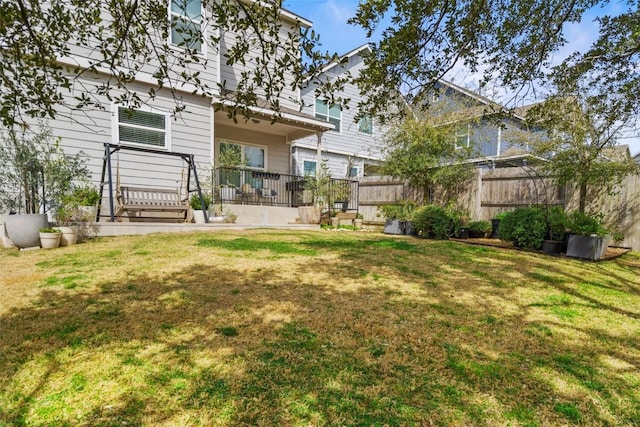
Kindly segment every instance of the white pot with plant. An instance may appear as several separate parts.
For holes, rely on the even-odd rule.
[[[44,228],[40,228],[39,231],[40,244],[43,249],[51,249],[56,248],[59,246],[62,234],[60,230],[53,228],[46,227]]]
[[[63,205],[56,209],[56,222],[58,225],[54,228],[61,231],[60,246],[69,246],[77,243],[78,235],[78,228],[76,225],[72,225],[72,209]]]
[[[97,205],[101,196],[97,189],[93,186],[87,183],[74,188],[70,196],[70,200],[75,206],[75,212],[73,213],[73,217],[76,221],[89,222],[96,221],[97,213]]]
[[[298,206],[298,213],[301,224],[319,224],[321,220],[322,209],[327,205],[331,197],[331,190],[330,188],[331,178],[328,172],[328,167],[323,160],[320,166],[317,176],[305,176],[304,183],[304,189],[311,191],[312,206]]]
[[[189,202],[192,210],[192,214],[195,223],[200,224],[206,223],[205,215],[209,216],[206,212],[211,204],[211,196],[205,193],[202,193],[202,200],[197,192],[191,195]],[[204,200],[204,206],[201,204]]]
[[[7,234],[12,243],[20,248],[40,246],[39,229],[49,225],[46,212],[55,208],[63,195],[69,192],[72,180],[87,178],[89,173],[84,165],[85,161],[83,152],[72,156],[65,156],[57,141],[53,137],[50,129],[40,123],[39,132],[21,132],[15,129],[11,129],[0,132],[0,162],[3,166],[0,170],[0,210],[11,214],[5,216],[4,222]]]

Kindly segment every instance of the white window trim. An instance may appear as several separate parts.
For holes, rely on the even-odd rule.
[[[304,176],[306,175],[305,168],[305,163],[313,163],[314,165],[313,175],[309,174],[311,176],[316,176],[317,165],[317,161],[315,160],[308,160],[304,159],[302,163],[302,171],[301,175]]]
[[[327,99],[315,98],[314,105],[314,117],[318,118],[316,114],[317,114],[317,110],[316,109],[317,105],[317,101],[324,101],[327,105],[327,120],[324,120],[328,123],[331,123],[329,119],[331,117],[330,114],[330,107],[329,102]],[[340,115],[339,119],[340,123],[340,130],[337,130],[333,129],[329,131],[331,132],[335,132],[338,134],[342,134],[343,124],[342,113],[342,109],[340,109]]]
[[[220,145],[223,143],[227,143],[242,146],[252,147],[259,148],[264,150],[264,168],[259,168],[247,166],[244,168],[248,170],[264,171],[268,171],[268,146],[242,141],[234,140],[226,138],[216,138],[216,142],[217,148],[215,160],[220,153]],[[241,150],[242,155],[244,159],[244,150]]]
[[[360,129],[360,124],[359,126],[360,120],[358,121],[357,125],[357,129],[358,133],[365,136],[369,136],[373,137],[375,134],[375,126],[373,118],[369,116],[371,121],[371,133],[363,132]]]
[[[169,25],[168,38],[168,44],[171,48],[181,52],[185,51],[184,47],[180,46],[177,44],[173,43],[171,35],[172,31],[171,24],[173,16],[188,20],[192,22],[198,22],[200,25],[200,29],[202,36],[203,41],[202,42],[200,51],[195,54],[199,57],[206,58],[207,54],[207,34],[205,22],[205,9],[204,4],[201,0],[201,17],[199,21],[195,21],[186,16],[176,14],[171,10],[172,0],[168,0],[167,7],[167,13]]]
[[[132,146],[165,151],[172,151],[171,125],[170,114],[166,112],[161,111],[148,107],[149,106],[133,109],[135,108],[126,107],[119,104],[113,103],[111,107],[112,117],[112,145]],[[119,119],[119,107],[139,111],[161,115],[165,116],[165,143],[164,147],[147,144],[143,144],[131,142],[127,142],[121,143],[120,140],[119,128],[120,124]],[[135,125],[124,124],[125,126],[136,127]],[[154,128],[148,128],[154,130],[159,130]]]
[[[466,134],[459,134],[459,130],[457,129],[456,128],[456,133],[454,137],[454,146],[455,150],[459,150],[470,146],[470,124],[467,124]],[[466,136],[466,143],[463,145],[459,145],[458,142],[458,137],[464,137],[462,136]]]

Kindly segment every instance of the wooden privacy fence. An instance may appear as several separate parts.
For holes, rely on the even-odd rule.
[[[472,220],[489,220],[499,213],[530,205],[563,206],[568,211],[578,210],[578,191],[570,186],[565,188],[555,184],[552,179],[543,176],[533,167],[524,166],[520,167],[489,169],[476,169],[473,176],[466,185],[461,186],[455,201],[457,208],[468,212]],[[586,208],[587,212],[598,212],[603,214],[607,225],[616,227],[626,236],[623,245],[640,251],[640,176],[634,175],[628,177],[610,193],[597,194],[591,193]],[[384,218],[377,216],[379,206],[401,200],[423,201],[422,193],[412,188],[404,181],[388,177],[374,177],[360,178],[359,207],[366,223],[373,224],[383,224]],[[439,195],[433,194],[436,201]]]
[[[385,176],[371,176],[359,178],[359,196],[358,201],[359,211],[363,216],[364,222],[370,224],[383,224],[385,218],[378,216],[378,207],[386,204],[390,204],[400,200],[422,200],[421,193],[407,184],[405,181]]]

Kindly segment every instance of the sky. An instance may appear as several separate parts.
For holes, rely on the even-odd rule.
[[[370,41],[379,41],[375,34],[373,40],[367,40],[364,30],[359,27],[347,24],[347,20],[354,15],[358,4],[358,0],[284,0],[283,7],[313,22],[313,29],[320,34],[320,43],[319,50],[333,53],[344,54]],[[554,62],[559,62],[572,52],[584,50],[589,47],[597,35],[597,27],[593,20],[595,16],[602,13],[602,9],[597,8],[586,13],[581,23],[568,25],[565,29],[565,34],[569,42],[563,49],[554,54]],[[472,89],[476,88],[479,77],[470,74],[464,70],[460,69],[446,77],[457,85]],[[634,134],[621,139],[620,143],[629,144],[632,155],[640,153],[640,138]],[[494,96],[483,92],[498,102],[504,102],[511,97],[499,88],[493,88]],[[616,10],[622,8],[618,2],[612,1],[607,7],[607,12],[615,14]]]

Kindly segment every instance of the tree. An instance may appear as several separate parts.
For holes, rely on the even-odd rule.
[[[67,110],[82,109],[89,106],[103,108],[101,97],[134,108],[154,97],[158,91],[165,89],[174,95],[176,114],[185,109],[176,90],[182,87],[190,87],[194,93],[204,96],[217,96],[234,102],[229,114],[234,118],[238,113],[251,116],[250,107],[257,105],[262,97],[268,107],[279,113],[283,90],[301,88],[307,78],[315,76],[322,65],[332,57],[315,51],[318,35],[296,23],[286,34],[281,29],[282,0],[265,2],[238,0],[204,0],[193,2],[184,0],[116,0],[13,0],[0,2],[0,121],[5,127],[26,126],[30,118],[53,118]],[[227,81],[212,85],[202,75],[217,64],[211,64],[199,53],[203,45],[215,51],[224,44],[223,61],[229,66],[247,67],[233,87],[227,87]],[[152,75],[155,82],[145,94],[133,90],[130,85],[142,71]],[[98,81],[97,87],[72,93],[74,84],[81,84],[79,77],[98,75],[107,76]],[[318,91],[329,91],[341,85],[341,81],[332,81],[320,86]],[[77,52],[86,58],[86,62],[71,65]],[[178,50],[169,41],[170,37],[178,41]],[[168,8],[177,13],[167,20]],[[300,62],[300,50],[308,60]],[[199,10],[208,11],[203,18]]]
[[[513,90],[521,89],[544,79],[550,70],[551,55],[567,43],[562,31],[565,24],[579,22],[588,9],[608,4],[608,0],[466,0],[453,2],[438,0],[363,0],[350,23],[363,27],[370,37],[386,16],[390,18],[391,26],[382,30],[382,40],[372,46],[373,54],[367,59],[366,68],[358,81],[362,91],[368,98],[358,106],[369,114],[385,116],[389,112],[402,112],[402,109],[387,109],[388,99],[398,99],[395,92],[399,89],[409,103],[426,88],[432,87],[454,67],[464,65],[472,72],[480,72],[483,77],[482,84],[492,81]],[[634,96],[628,98],[628,108],[637,107],[640,84],[638,61],[640,53],[640,12],[630,9],[617,17],[599,17],[600,38],[591,50],[582,55],[576,54],[567,59],[565,65],[573,70],[570,77],[577,79],[595,71],[600,72],[600,78],[593,82],[600,87],[599,93],[605,93],[608,88],[615,88]],[[636,1],[620,1],[620,5],[626,4],[636,8]]]
[[[382,166],[382,173],[399,178],[408,180],[409,184],[421,191],[425,203],[429,203],[429,195],[435,186],[439,187],[445,206],[452,197],[456,187],[470,177],[471,169],[464,165],[461,161],[468,157],[469,151],[462,149],[456,149],[453,138],[452,128],[447,126],[436,127],[427,120],[407,119],[395,125],[390,131],[383,152],[385,160]]]
[[[638,165],[629,156],[623,157],[616,155],[613,149],[617,144],[617,138],[622,130],[635,119],[633,114],[618,110],[616,105],[605,102],[599,97],[591,96],[573,81],[570,86],[561,87],[557,93],[530,110],[526,117],[534,126],[545,130],[545,136],[532,142],[534,153],[549,160],[543,165],[543,169],[561,185],[571,184],[577,186],[579,193],[579,211],[584,213],[590,195],[601,190],[609,191],[629,174],[638,171]]]

